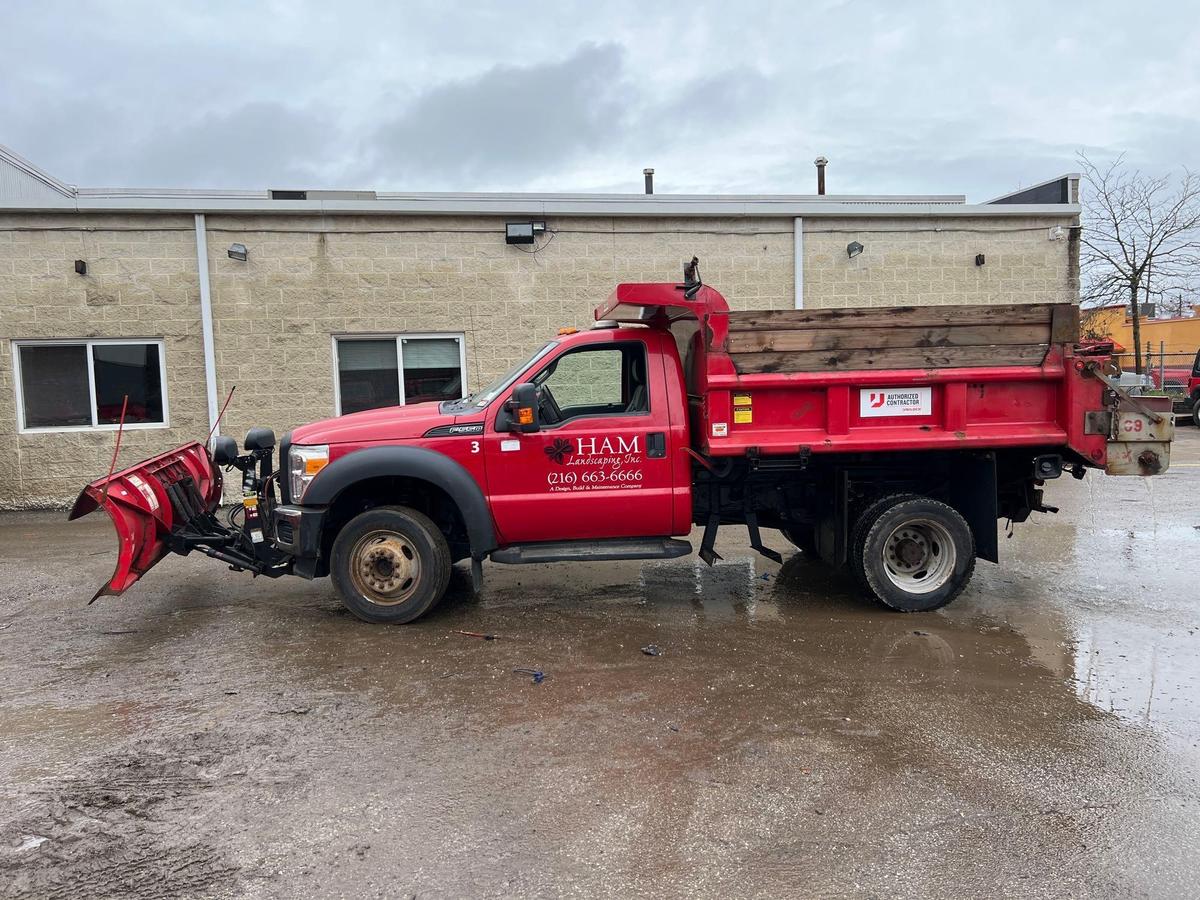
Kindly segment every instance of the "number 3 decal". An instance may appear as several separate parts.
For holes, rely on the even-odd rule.
[[[476,454],[480,452],[480,441],[471,441],[471,453]]]

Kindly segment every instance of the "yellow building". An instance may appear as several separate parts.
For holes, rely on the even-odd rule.
[[[1145,356],[1148,347],[1156,362],[1161,347],[1167,358],[1167,366],[1178,366],[1190,363],[1200,347],[1200,306],[1194,306],[1195,316],[1168,318],[1142,318],[1140,325],[1142,350]],[[1082,323],[1082,331],[1085,337],[1109,337],[1120,345],[1120,349],[1132,355],[1134,348],[1132,321],[1127,304],[1116,304],[1085,311]]]

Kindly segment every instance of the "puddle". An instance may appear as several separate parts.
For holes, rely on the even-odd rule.
[[[1194,488],[1156,492],[1149,479],[1098,479],[1055,486],[1064,512],[1017,531],[1017,537],[1001,550],[1027,598],[1011,611],[1015,622],[1035,640],[1058,645],[1067,667],[1067,677],[1081,700],[1128,723],[1190,740],[1200,736],[1200,569],[1200,529],[1195,528]],[[1036,623],[1019,624],[1036,605],[1055,612],[1056,623],[1050,636]]]

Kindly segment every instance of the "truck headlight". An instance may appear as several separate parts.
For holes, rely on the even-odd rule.
[[[290,490],[289,494],[291,502],[300,503],[305,491],[313,479],[329,462],[329,445],[294,445],[290,448],[288,462],[289,484]]]

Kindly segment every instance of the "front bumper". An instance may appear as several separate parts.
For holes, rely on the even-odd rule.
[[[273,516],[275,543],[278,548],[293,557],[293,573],[311,579],[327,573],[323,570],[322,551],[323,526],[327,512],[326,508],[292,505],[280,505],[275,508]]]

